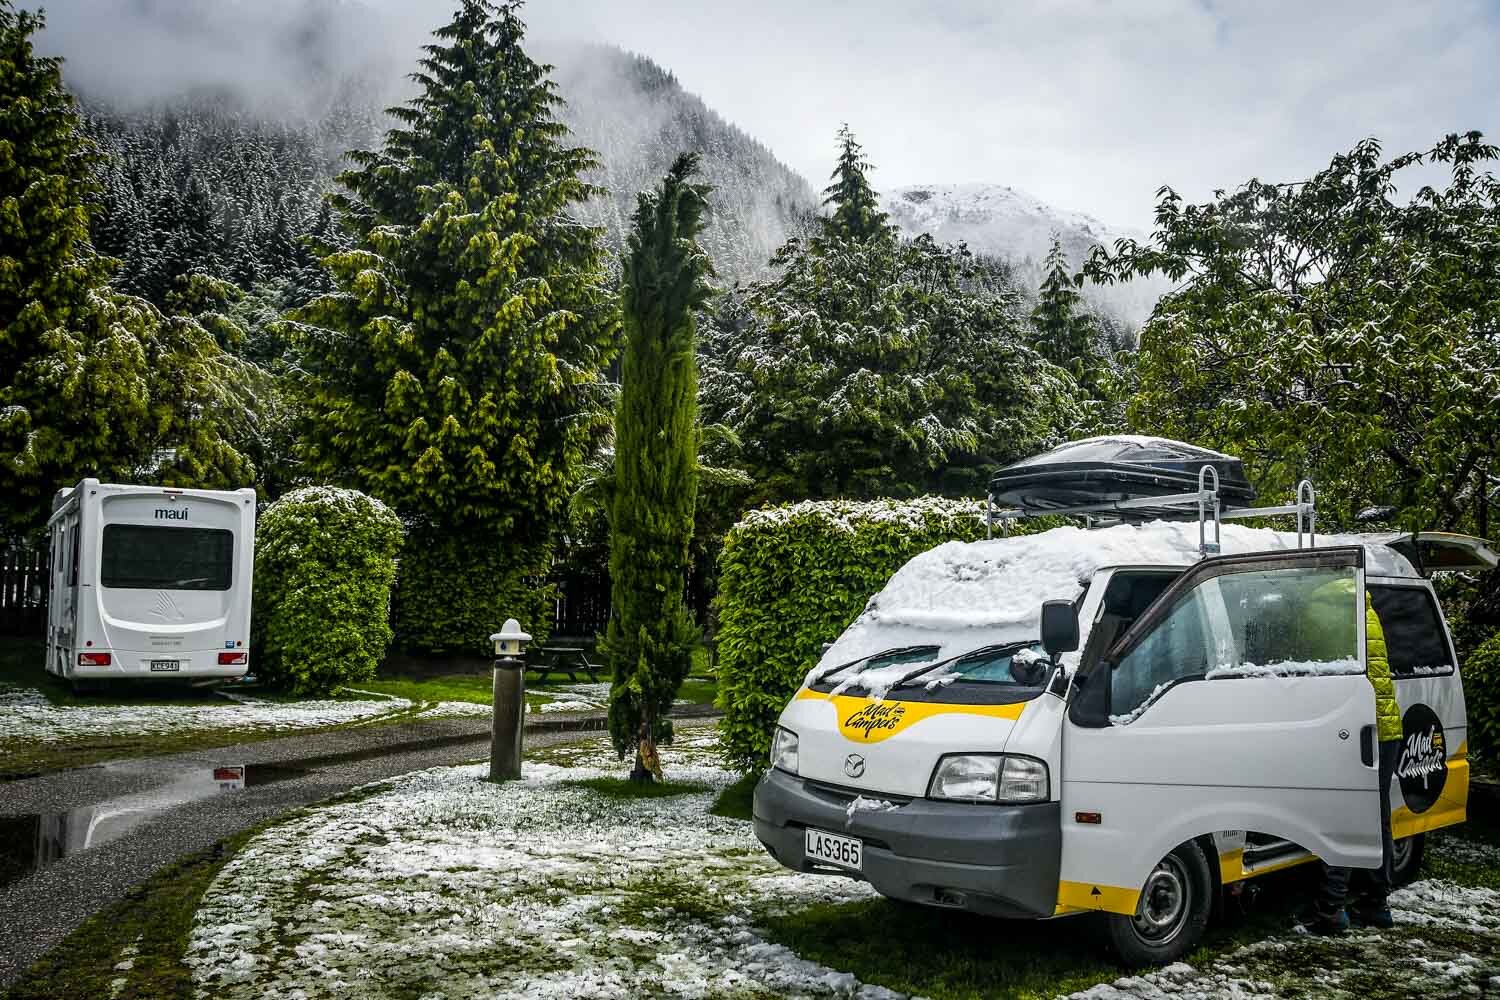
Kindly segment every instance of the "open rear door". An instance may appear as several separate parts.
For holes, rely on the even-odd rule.
[[[1388,534],[1376,538],[1408,559],[1419,571],[1428,576],[1437,571],[1463,571],[1484,572],[1495,568],[1500,562],[1500,557],[1490,548],[1487,540],[1473,536],[1441,532],[1422,532],[1411,534]]]

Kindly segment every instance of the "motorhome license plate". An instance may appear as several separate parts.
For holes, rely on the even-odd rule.
[[[150,660],[150,672],[175,672],[179,670],[179,660]]]
[[[812,860],[858,871],[862,865],[862,841],[856,838],[839,835],[808,828],[805,832],[805,856]]]

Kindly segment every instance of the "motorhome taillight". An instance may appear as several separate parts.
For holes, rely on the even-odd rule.
[[[78,666],[110,666],[112,661],[111,654],[107,652],[87,652],[78,654]]]
[[[218,665],[241,665],[247,663],[247,652],[243,651],[236,652],[222,652],[218,653]]]

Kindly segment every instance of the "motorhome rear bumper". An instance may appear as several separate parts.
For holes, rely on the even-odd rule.
[[[961,908],[1006,917],[1052,916],[1056,909],[1061,846],[1060,806],[1057,802],[1020,806],[989,806],[915,799],[890,810],[847,813],[847,803],[853,796],[772,769],[756,786],[753,809],[755,834],[778,862],[797,871],[842,874],[867,881],[884,895],[913,902]],[[860,838],[864,843],[861,872],[815,867],[804,855],[805,831],[808,827]]]
[[[77,679],[98,680],[121,679],[233,679],[245,676],[249,668],[248,663],[222,664],[218,663],[219,651],[187,651],[175,650],[168,653],[95,648],[74,652],[69,676]],[[109,652],[112,661],[106,666],[87,666],[78,664],[78,652]],[[152,661],[176,663],[176,669],[152,669]]]

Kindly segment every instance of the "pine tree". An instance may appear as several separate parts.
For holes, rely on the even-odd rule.
[[[77,106],[63,85],[59,60],[36,57],[31,37],[45,25],[41,16],[17,10],[11,0],[0,0],[0,505],[0,524],[23,532],[44,521],[52,492],[87,475],[166,481],[189,477],[213,485],[243,485],[253,471],[224,431],[245,416],[239,367],[220,353],[211,336],[194,322],[169,320],[147,302],[117,295],[109,289],[111,263],[90,244],[89,227],[98,205],[98,149],[86,138]]]
[[[512,613],[538,633],[548,595],[522,577],[546,569],[552,528],[581,467],[608,429],[604,372],[614,350],[618,320],[602,267],[598,230],[578,224],[569,213],[596,191],[579,177],[595,165],[591,152],[563,145],[566,129],[553,118],[560,101],[544,67],[525,55],[517,3],[465,0],[450,24],[438,31],[414,77],[421,93],[392,114],[400,121],[380,150],[355,153],[335,201],[359,245],[324,259],[337,290],[303,309],[294,332],[304,353],[304,388],[311,417],[304,444],[312,472],[382,498],[413,521],[395,605],[397,638],[409,649],[482,651],[495,624]]]
[[[634,781],[660,779],[656,740],[671,738],[667,712],[688,671],[699,634],[684,598],[696,499],[699,444],[695,313],[709,298],[710,261],[696,242],[703,228],[709,187],[689,181],[698,163],[695,154],[680,155],[657,191],[640,194],[623,273],[624,343],[621,390],[615,428],[614,494],[609,506],[612,609],[604,650],[612,671],[609,723],[614,744],[621,757],[635,750]]]
[[[840,152],[838,163],[831,176],[833,182],[824,190],[825,198],[823,204],[834,208],[833,214],[824,221],[825,232],[830,236],[860,241],[889,237],[892,231],[886,213],[880,211],[877,194],[872,189],[865,174],[873,168],[846,123],[838,133]]]
[[[1092,365],[1095,332],[1091,316],[1084,310],[1082,296],[1077,290],[1069,273],[1067,260],[1058,237],[1054,234],[1051,248],[1045,262],[1046,272],[1038,294],[1038,302],[1031,315],[1034,348],[1047,360],[1070,371],[1076,378],[1083,380]]]

